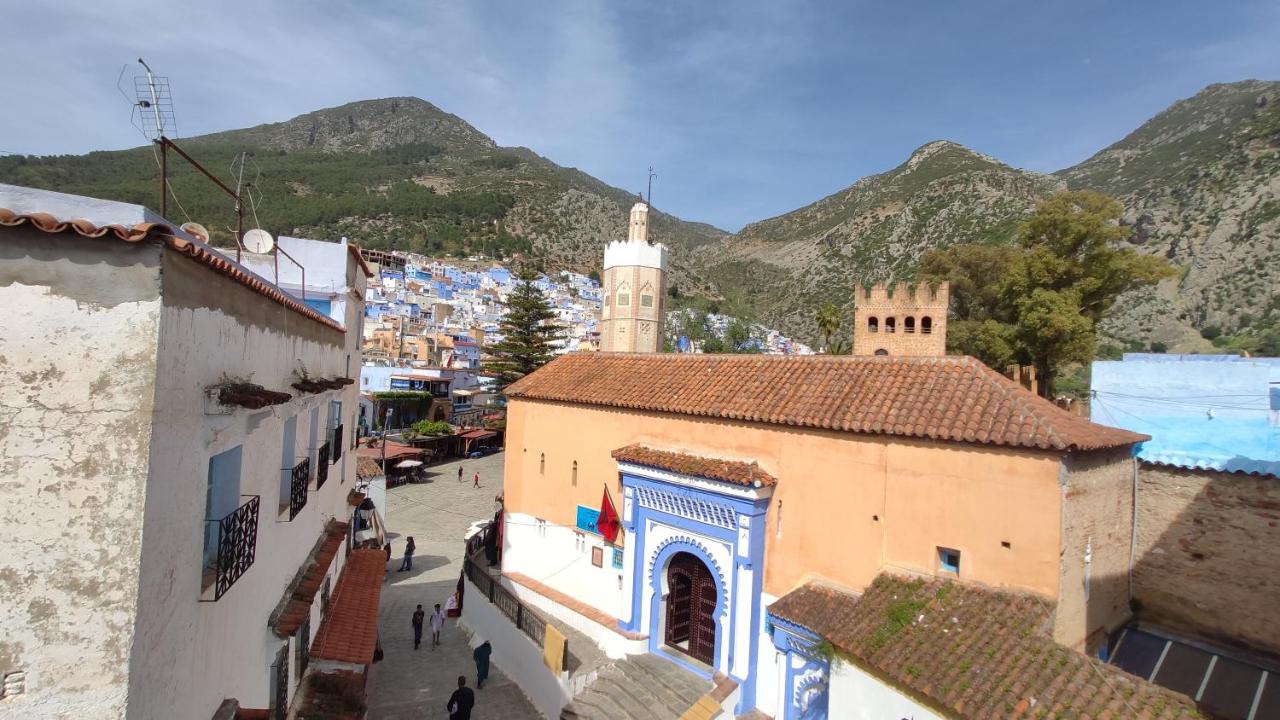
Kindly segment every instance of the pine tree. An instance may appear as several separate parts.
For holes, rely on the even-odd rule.
[[[557,316],[541,291],[533,283],[538,277],[532,270],[526,269],[516,274],[517,284],[508,298],[506,312],[501,324],[503,340],[487,349],[492,357],[484,367],[497,376],[497,383],[500,390],[550,361],[553,356],[551,344],[561,329],[550,321]]]

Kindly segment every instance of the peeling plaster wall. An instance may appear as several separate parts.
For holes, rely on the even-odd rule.
[[[130,668],[129,718],[208,718],[225,698],[237,698],[242,708],[268,708],[272,661],[284,643],[267,627],[270,616],[330,517],[348,520],[347,494],[355,482],[355,457],[350,453],[351,417],[357,412],[357,386],[306,396],[290,387],[300,363],[314,376],[351,376],[360,363],[354,333],[343,334],[300,315],[192,262],[172,251],[163,257],[164,306],[161,318],[150,483],[147,495],[136,647]],[[255,562],[217,602],[200,602],[205,498],[209,457],[237,446],[242,446],[241,494],[261,497]],[[297,460],[316,453],[309,443],[311,410],[318,407],[319,445],[323,439],[329,400],[343,401],[344,454],[319,492],[312,481],[307,504],[293,521],[280,512],[283,428],[288,417],[297,416]],[[203,389],[225,378],[238,378],[295,395],[289,403],[261,410],[236,409],[229,414],[205,414]],[[353,301],[347,309],[347,327],[356,327],[363,308]],[[296,655],[290,647],[291,687],[296,685]],[[319,627],[319,613],[313,614],[312,633]]]
[[[93,719],[124,717],[137,594],[157,341],[160,319],[160,247],[149,243],[129,244],[68,234],[52,235],[27,228],[0,228],[0,390],[0,502],[8,511],[0,536],[0,673],[26,670],[26,693],[0,702],[0,717]]]

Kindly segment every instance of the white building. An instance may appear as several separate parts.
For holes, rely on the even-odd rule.
[[[0,434],[0,500],[23,516],[0,531],[0,669],[6,680],[0,715],[7,717],[204,719],[232,707],[269,709],[280,718],[295,701],[307,666],[358,668],[372,659],[374,637],[344,638],[353,628],[334,625],[331,610],[368,597],[344,588],[379,582],[385,567],[381,550],[345,552],[356,468],[351,447],[360,363],[358,326],[366,277],[359,257],[342,248],[337,276],[356,293],[336,292],[337,317],[322,314],[209,246],[181,235],[141,207],[0,185],[0,299],[9,310],[0,321],[0,398],[6,431]],[[334,649],[352,639],[360,657]]]

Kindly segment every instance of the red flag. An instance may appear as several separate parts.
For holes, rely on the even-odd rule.
[[[609,494],[606,486],[603,493],[601,508],[597,523],[597,529],[607,542],[615,543],[620,531],[620,523],[619,516]]]

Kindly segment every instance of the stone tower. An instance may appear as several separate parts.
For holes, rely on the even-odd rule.
[[[945,356],[947,320],[949,304],[949,284],[943,282],[935,286],[921,285],[913,287],[905,283],[899,283],[891,289],[882,284],[867,288],[855,288],[853,350],[855,355],[932,356]]]
[[[602,283],[602,316],[600,332],[600,347],[602,351],[625,352],[658,352],[662,350],[664,329],[663,300],[665,289],[666,247],[661,244],[650,244],[647,237],[648,205],[640,200],[631,209],[628,237],[626,241],[610,242],[605,250]]]

